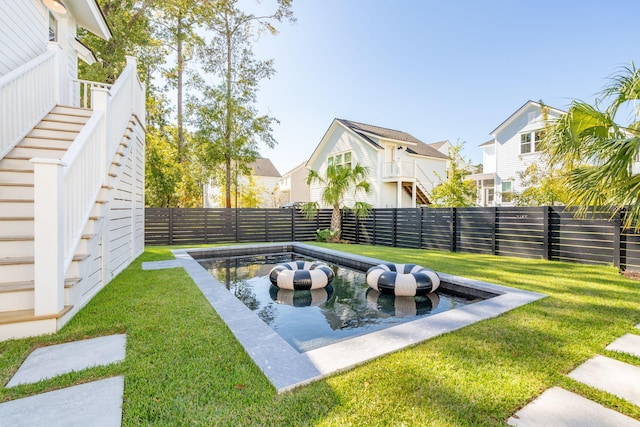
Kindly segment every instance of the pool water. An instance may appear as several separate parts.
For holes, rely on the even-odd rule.
[[[335,274],[334,282],[325,288],[309,291],[292,291],[278,288],[271,285],[268,274],[275,265],[296,260],[314,261],[318,260],[292,253],[275,254],[228,258],[198,259],[199,263],[250,309],[299,352],[306,352],[345,339],[365,334],[470,304],[479,300],[473,297],[467,298],[438,292],[422,297],[398,297],[383,295],[368,287],[364,272],[327,262]]]

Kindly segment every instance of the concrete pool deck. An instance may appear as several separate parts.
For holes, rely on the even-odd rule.
[[[350,267],[364,270],[383,261],[378,259],[349,254],[299,243],[279,243],[197,249],[171,250],[179,263],[183,267],[253,360],[261,369],[279,393],[292,389],[331,374],[345,370],[379,357],[437,336],[501,314],[513,309],[545,297],[541,294],[474,280],[442,273],[438,273],[443,281],[453,285],[456,290],[463,288],[471,293],[496,295],[491,298],[463,307],[345,340],[302,353],[296,350],[232,294],[193,258],[191,254],[202,256],[216,255],[220,257],[259,254],[273,252],[299,252],[342,264],[348,263]],[[167,268],[175,267],[175,263],[166,263]],[[161,264],[154,264],[151,268],[162,268]]]

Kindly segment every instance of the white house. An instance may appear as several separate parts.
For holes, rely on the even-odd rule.
[[[309,187],[306,182],[309,171],[306,167],[306,161],[295,167],[291,170],[283,174],[278,186],[280,194],[280,205],[293,202],[306,202],[310,201]]]
[[[438,149],[424,143],[406,132],[340,119],[334,119],[329,128],[307,162],[306,167],[324,175],[328,164],[332,163],[350,167],[358,163],[369,169],[369,181],[373,191],[368,195],[360,195],[357,200],[369,203],[376,208],[392,208],[413,207],[429,204],[430,193],[434,187],[446,178],[447,155],[437,150],[445,144],[438,143]],[[320,202],[322,187],[317,184],[310,187],[310,201]]]
[[[279,187],[282,177],[269,158],[259,158],[254,162],[247,166],[251,172],[250,176],[239,176],[237,180],[238,190],[238,206],[243,206],[242,199],[244,192],[249,190],[258,192],[259,205],[250,207],[275,208],[281,204],[281,197]],[[214,182],[210,182],[205,189],[205,198],[206,208],[218,208],[223,207],[222,198],[224,189],[218,186]],[[236,202],[232,199],[232,206]],[[248,189],[251,185],[254,189]]]
[[[76,28],[80,26],[102,38],[109,39],[112,34],[95,0],[65,0],[64,4],[54,0],[22,0],[3,3],[0,18],[0,340],[56,332],[117,274],[144,250],[144,185],[145,101],[144,88],[137,76],[136,60],[128,56],[126,67],[114,85],[77,81],[78,60],[95,61],[94,54],[76,39]],[[79,94],[88,92],[92,95],[81,101]]]
[[[514,192],[519,192],[523,190],[518,174],[525,171],[528,166],[541,160],[541,142],[544,132],[545,124],[563,115],[564,111],[543,105],[533,101],[528,101],[491,132],[492,139],[482,144],[483,154],[483,171],[479,174],[470,175],[468,179],[475,180],[478,190],[478,205],[483,206],[508,206],[513,205],[512,197]]]

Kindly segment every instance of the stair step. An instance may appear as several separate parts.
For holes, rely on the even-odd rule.
[[[34,197],[34,184],[0,183],[0,200],[23,200],[32,201]]]
[[[77,136],[78,132],[72,131],[54,130],[42,129],[38,129],[36,126],[26,137],[34,138],[57,139],[68,140],[72,141]]]
[[[8,199],[0,200],[0,218],[17,217],[29,217],[33,218],[34,214],[34,205],[33,201],[24,200]]]
[[[0,235],[9,234],[34,234],[34,222],[33,216],[29,217],[6,217],[4,218],[0,217]],[[1,210],[0,214],[2,214]]]
[[[42,316],[36,316],[33,309],[26,310],[10,311],[4,312],[0,312],[0,324],[8,324],[25,322],[32,321],[51,319],[56,319],[61,317],[72,309],[74,307],[71,305],[66,305],[63,310],[58,313]]]
[[[30,137],[26,137],[16,146],[23,148],[38,148],[45,149],[68,150],[74,140],[62,139],[34,138]]]
[[[12,257],[8,258],[0,258],[0,266],[5,265],[18,265],[33,264],[34,262],[34,257]]]
[[[29,161],[31,157],[19,158],[14,158],[7,155],[0,161],[0,169],[5,170],[22,170],[33,173],[34,169],[34,165],[31,163]]]
[[[51,119],[50,116],[46,116],[34,129],[49,130],[60,130],[70,132],[80,132],[84,125],[83,123],[77,123],[65,121],[66,122]]]
[[[34,252],[34,240],[32,236],[14,236],[0,235],[0,257],[5,258],[31,256]]]
[[[61,159],[64,155],[67,149],[53,148],[39,148],[23,147],[17,146],[5,157],[8,159],[20,159],[24,161],[28,161],[33,158]]]
[[[27,280],[29,281],[24,281],[8,282],[0,283],[0,293],[6,293],[22,291],[28,291],[33,290],[35,285],[33,280]],[[70,277],[65,279],[64,286],[66,288],[70,288],[76,285],[82,281],[82,278],[76,277]]]
[[[45,120],[59,123],[82,124],[82,125],[86,124],[90,116],[83,116],[63,114],[49,113],[45,118]]]
[[[90,109],[74,107],[57,105],[51,112],[53,114],[57,114],[69,116],[73,116],[89,118],[94,111]]]

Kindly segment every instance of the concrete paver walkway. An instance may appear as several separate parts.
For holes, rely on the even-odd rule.
[[[640,427],[640,421],[633,419],[578,395],[554,386],[518,412],[508,420],[508,425],[523,427],[529,426],[580,427],[584,426],[597,427],[629,427],[633,426]],[[567,375],[572,378],[583,383],[615,395],[640,406],[640,367],[626,363],[607,357],[598,355],[584,363]],[[640,357],[640,335],[626,334],[606,347],[607,350],[621,352]],[[635,326],[640,329],[640,325]]]
[[[528,405],[519,411],[506,422],[510,425],[520,427],[535,427],[548,426],[561,427],[640,427],[640,422],[603,406],[583,397],[558,387],[552,387]]]
[[[608,392],[640,406],[640,368],[638,367],[603,356],[596,356],[581,365],[567,375],[576,380],[600,390]]]
[[[30,354],[9,382],[6,387],[37,382],[41,380],[61,375],[65,373],[82,370],[91,367],[111,364],[123,361],[125,357],[126,335],[120,334],[49,346],[36,349]]]
[[[123,392],[124,388],[124,377],[119,376],[53,391],[0,404],[0,425],[16,427],[116,427],[121,425]]]
[[[640,357],[640,335],[632,334],[625,334],[606,347],[607,350],[625,353],[638,357]]]
[[[0,404],[0,426],[24,427],[53,427],[84,426],[116,427],[121,425],[124,387],[124,376],[119,376],[78,385]],[[37,382],[44,379],[51,378],[70,372],[119,362],[125,359],[126,335],[120,334],[49,346],[34,350],[27,358],[7,385],[9,387]]]

